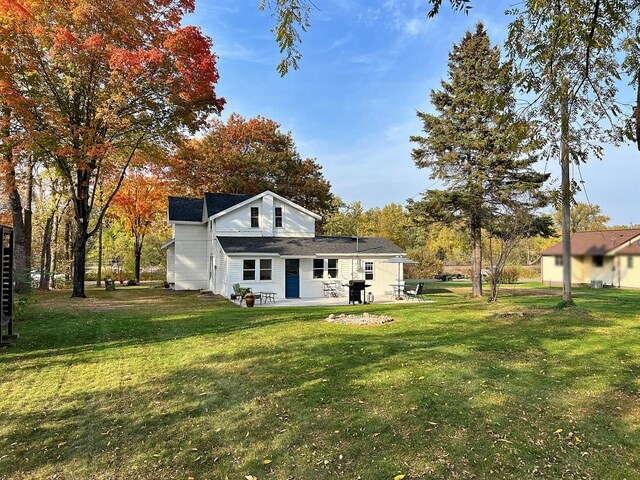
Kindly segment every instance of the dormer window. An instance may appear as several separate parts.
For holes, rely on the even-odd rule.
[[[257,207],[251,207],[251,228],[259,228],[259,208]]]
[[[281,207],[275,207],[275,227],[278,228],[282,228],[283,226],[283,208]]]

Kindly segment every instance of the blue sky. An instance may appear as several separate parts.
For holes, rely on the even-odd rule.
[[[476,0],[469,15],[451,12],[447,6],[436,19],[426,19],[428,0],[316,0],[319,9],[312,13],[310,30],[303,35],[301,68],[282,78],[275,71],[281,57],[270,29],[274,23],[267,12],[258,12],[258,0],[197,0],[195,12],[185,22],[199,26],[214,40],[214,49],[219,56],[220,81],[217,92],[228,100],[223,118],[235,111],[246,117],[262,115],[280,123],[285,131],[290,130],[302,156],[316,158],[335,193],[348,203],[358,200],[367,208],[395,202],[403,205],[408,197],[418,198],[423,190],[439,186],[429,179],[429,171],[417,169],[412,161],[410,135],[420,134],[421,126],[415,111],[432,111],[428,95],[446,75],[448,52],[477,21],[483,20],[494,43],[503,44],[509,19],[502,13],[513,2]],[[640,196],[637,185],[640,162],[640,153],[631,146],[607,149],[604,161],[593,160],[580,168],[589,200],[600,205],[616,224],[640,223]],[[555,161],[545,167],[557,177],[559,170]],[[580,193],[577,200],[586,201],[585,193]],[[630,90],[627,95],[630,102],[635,96]]]

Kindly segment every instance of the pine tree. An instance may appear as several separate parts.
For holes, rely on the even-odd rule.
[[[423,222],[441,222],[467,231],[472,244],[472,280],[474,297],[482,297],[482,232],[501,211],[510,198],[520,196],[522,192],[539,190],[548,176],[536,172],[531,168],[536,159],[534,153],[537,147],[533,125],[516,115],[511,63],[502,63],[500,50],[492,45],[482,23],[478,23],[474,33],[468,31],[459,45],[455,45],[449,56],[449,77],[441,82],[442,90],[431,92],[431,100],[437,114],[417,113],[423,123],[424,136],[412,136],[411,140],[418,144],[412,154],[417,167],[430,169],[432,179],[441,181],[446,190],[426,190],[421,201],[409,203],[413,217]]]

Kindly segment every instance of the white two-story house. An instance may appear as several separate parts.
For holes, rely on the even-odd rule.
[[[315,225],[320,216],[270,191],[255,195],[206,193],[204,198],[169,197],[168,222],[172,229],[174,237],[163,246],[167,249],[167,282],[177,290],[207,290],[226,296],[233,294],[233,284],[239,283],[243,287],[251,287],[254,292],[273,292],[281,298],[310,298],[323,296],[326,281],[332,283],[341,295],[347,291],[346,285],[349,280],[365,280],[370,286],[367,291],[379,295],[389,292],[392,285],[403,279],[401,265],[383,262],[393,257],[406,255],[404,251],[386,239],[377,237],[357,237],[315,236]]]

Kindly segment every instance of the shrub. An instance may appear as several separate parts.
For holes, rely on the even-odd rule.
[[[508,284],[512,284],[517,283],[520,277],[521,273],[521,268],[517,266],[505,266],[502,272],[501,279],[501,283]]]
[[[404,267],[404,278],[420,279],[433,278],[434,275],[440,273],[443,267],[443,262],[424,248],[415,248],[408,251],[408,258],[412,259],[418,262],[417,264],[409,264]]]

